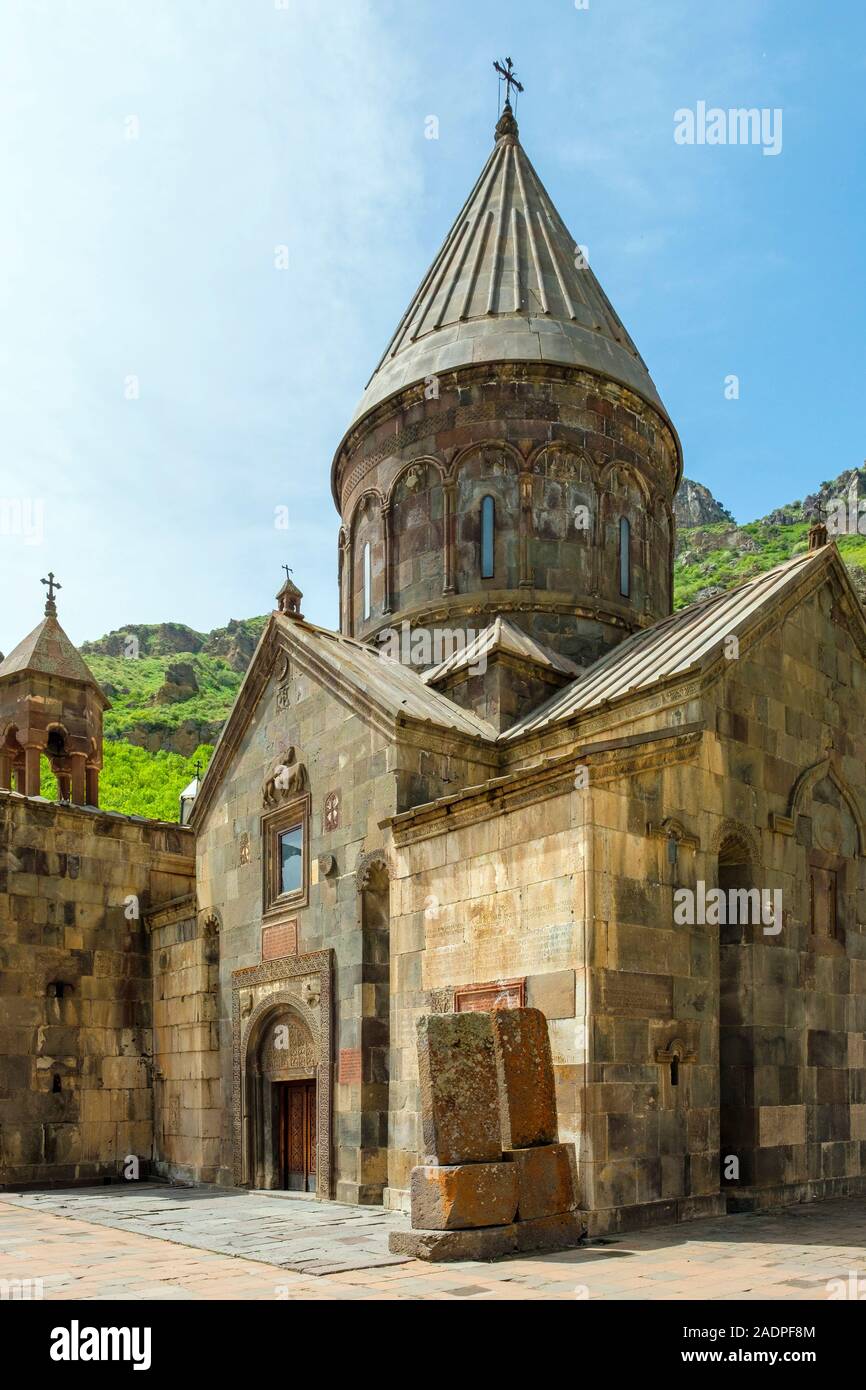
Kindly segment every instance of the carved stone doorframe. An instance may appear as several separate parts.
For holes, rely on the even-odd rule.
[[[233,1097],[232,1112],[234,1179],[237,1186],[252,1186],[255,1178],[250,1165],[256,1148],[252,1128],[257,1123],[255,1086],[250,1082],[258,1067],[257,1054],[267,1019],[289,1012],[307,1028],[316,1049],[315,1067],[304,1072],[316,1079],[316,1197],[327,1201],[332,1195],[332,1096],[333,1056],[332,950],[326,950],[301,956],[275,960],[232,972]]]

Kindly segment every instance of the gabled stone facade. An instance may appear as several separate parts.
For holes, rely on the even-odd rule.
[[[0,902],[5,1018],[0,1021],[0,1183],[115,1176],[127,1145],[170,1179],[295,1190],[329,1200],[407,1208],[412,1170],[425,1164],[416,1041],[418,1018],[471,1011],[538,1010],[550,1041],[560,1142],[575,1148],[580,1223],[592,1232],[866,1191],[866,734],[866,620],[836,548],[816,525],[806,552],[728,593],[672,616],[673,493],[681,472],[679,442],[643,362],[590,271],[569,262],[571,238],[522,151],[512,117],[499,124],[495,152],[387,350],[334,460],[333,484],[340,516],[341,633],[326,632],[302,618],[300,591],[288,575],[184,828],[168,828],[0,792],[6,859]],[[382,637],[405,626],[412,637],[444,625],[465,643],[456,656],[389,653]],[[119,893],[140,895],[148,937],[120,921]]]

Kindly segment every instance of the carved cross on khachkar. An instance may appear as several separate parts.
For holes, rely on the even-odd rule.
[[[54,600],[55,591],[61,589],[62,585],[56,581],[53,572],[49,571],[48,578],[41,578],[41,583],[47,586],[48,592],[45,608],[45,616],[57,617],[57,611],[56,604]]]

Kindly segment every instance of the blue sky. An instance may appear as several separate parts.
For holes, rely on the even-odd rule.
[[[60,618],[76,642],[131,622],[182,621],[202,630],[269,609],[286,561],[304,592],[307,617],[335,625],[337,520],[329,493],[329,463],[371,370],[489,152],[499,96],[491,60],[511,54],[527,89],[517,109],[524,146],[647,362],[683,440],[687,474],[706,484],[745,521],[864,461],[864,190],[866,9],[850,0],[732,0],[704,7],[691,0],[533,0],[286,0],[74,0],[4,0],[0,12],[0,501],[8,504],[0,538],[0,649],[6,651],[40,619],[44,573],[60,574]],[[783,150],[770,158],[757,146],[684,146],[674,143],[674,112],[698,104],[782,108]],[[725,399],[727,375],[740,377],[740,399]],[[439,117],[439,140],[424,138],[427,116]],[[285,247],[288,270],[275,267],[275,247]],[[273,524],[279,507],[287,508],[288,531]]]

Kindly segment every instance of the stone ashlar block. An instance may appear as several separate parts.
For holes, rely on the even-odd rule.
[[[429,1262],[448,1262],[474,1260],[489,1261],[522,1252],[573,1248],[579,1245],[586,1233],[579,1214],[572,1212],[503,1226],[451,1231],[392,1231],[389,1236],[389,1251]]]
[[[502,1136],[491,1015],[480,1012],[421,1016],[417,1024],[420,1098],[425,1156],[441,1164],[454,1164],[500,1160],[502,1151]]]
[[[520,1221],[550,1217],[573,1211],[577,1203],[576,1165],[573,1145],[556,1143],[551,1145],[509,1150],[504,1155],[516,1172],[518,1195],[518,1217]]]
[[[472,1230],[432,1231],[392,1231],[389,1235],[389,1249],[391,1253],[431,1262],[448,1262],[474,1260],[492,1260],[517,1253],[517,1223],[505,1226],[481,1228]]]
[[[514,1221],[518,1202],[518,1165],[507,1162],[496,1162],[441,1166],[420,1166],[413,1168],[411,1176],[411,1216],[413,1228],[438,1231],[507,1225]]]
[[[570,1211],[543,1217],[521,1220],[516,1224],[517,1246],[519,1252],[575,1248],[587,1234],[586,1228],[579,1212]]]
[[[503,1148],[515,1149],[554,1144],[559,1140],[554,1077],[549,1036],[546,1019],[538,1009],[495,1010],[490,1016],[495,1049],[496,1066],[502,1116]]]

